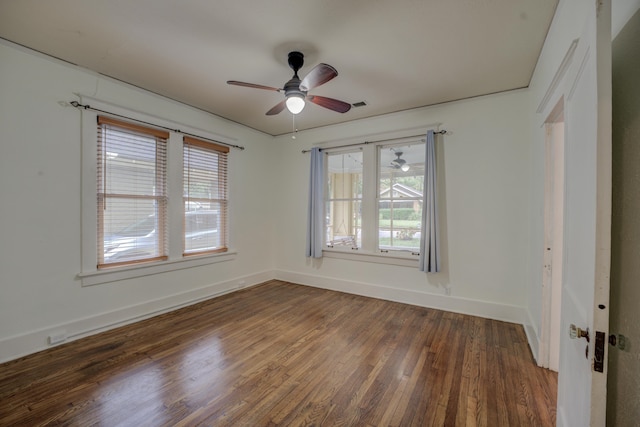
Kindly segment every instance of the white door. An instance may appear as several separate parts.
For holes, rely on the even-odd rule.
[[[565,207],[563,265],[564,271],[562,294],[560,360],[558,387],[558,426],[604,426],[606,413],[606,339],[608,331],[609,299],[611,196],[611,0],[594,1],[590,0],[592,7],[566,79],[565,98]],[[588,331],[589,341],[584,337],[569,338],[570,324]],[[599,338],[603,341],[601,345],[595,345]]]

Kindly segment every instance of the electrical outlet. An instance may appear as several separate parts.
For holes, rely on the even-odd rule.
[[[451,287],[447,286],[446,288],[445,286],[445,292],[447,296],[450,296],[451,294]]]
[[[67,337],[65,330],[60,332],[54,333],[48,336],[48,341],[49,345],[52,345],[60,343],[66,341]]]

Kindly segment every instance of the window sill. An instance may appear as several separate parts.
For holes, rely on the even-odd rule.
[[[172,271],[233,260],[237,256],[237,251],[228,251],[223,253],[198,256],[194,255],[180,259],[156,262],[104,269],[91,272],[82,272],[76,276],[81,279],[83,287],[133,278],[157,274]]]
[[[327,258],[364,262],[402,266],[409,267],[418,267],[418,255],[412,255],[408,252],[403,252],[399,251],[395,252],[390,251],[387,253],[378,253],[363,251],[361,249],[347,252],[347,251],[332,249],[323,249],[323,256]]]

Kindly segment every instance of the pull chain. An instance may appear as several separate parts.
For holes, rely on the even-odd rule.
[[[294,114],[292,114],[293,124],[292,135],[292,139],[296,139],[296,136],[297,130],[295,126],[295,119],[296,115]]]

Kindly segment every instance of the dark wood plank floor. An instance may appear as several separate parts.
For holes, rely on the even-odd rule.
[[[0,365],[0,425],[155,426],[296,426],[555,426],[556,374],[534,365],[523,330],[519,325],[345,294],[277,281],[270,282]]]

